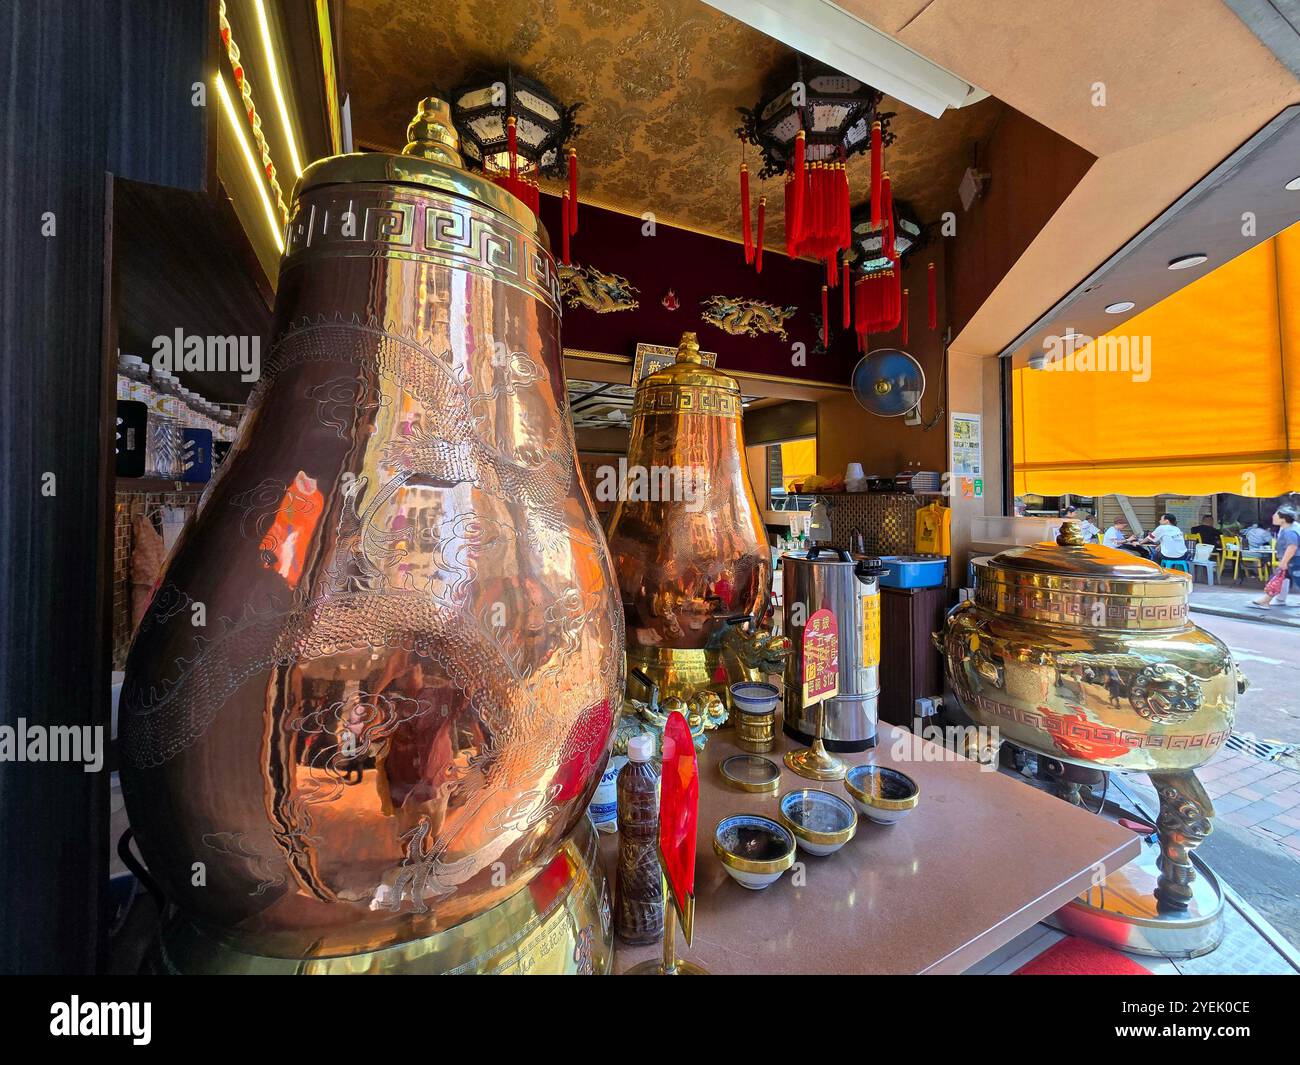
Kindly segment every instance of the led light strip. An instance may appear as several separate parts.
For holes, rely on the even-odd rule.
[[[219,72],[215,78],[216,88],[222,102],[224,112],[231,125],[234,135],[238,141],[250,173],[260,195],[272,233],[278,249],[282,253],[284,249],[283,239],[273,205],[263,180],[263,175],[241,128],[242,120]]]
[[[269,25],[263,0],[253,0],[264,48],[273,93],[284,131],[290,157],[296,177],[302,173],[301,160],[297,150],[293,127],[278,71]]]
[[[227,16],[224,0],[220,0],[219,7],[220,33],[235,80],[241,92],[246,117],[261,157],[264,173],[272,188],[283,224],[287,224],[289,213],[276,174],[276,170],[264,135],[261,128],[261,118],[257,113],[249,83],[242,66],[239,48],[235,42]]]

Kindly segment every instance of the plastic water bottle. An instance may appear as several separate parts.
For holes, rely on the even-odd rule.
[[[612,755],[601,778],[589,807],[590,816],[597,829],[602,833],[611,834],[617,831],[617,779],[622,767],[628,763],[628,757],[620,755]]]

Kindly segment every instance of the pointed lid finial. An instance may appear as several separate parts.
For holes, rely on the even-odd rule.
[[[417,113],[408,126],[407,133],[408,142],[402,151],[404,155],[420,157],[460,169],[465,166],[459,150],[459,135],[452,121],[450,108],[447,102],[436,97],[427,97],[419,102]]]
[[[676,361],[680,363],[702,364],[702,359],[696,332],[684,332],[679,343]]]

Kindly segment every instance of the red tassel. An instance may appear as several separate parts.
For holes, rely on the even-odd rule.
[[[879,225],[881,218],[881,193],[883,162],[882,132],[881,123],[877,121],[872,123],[871,136],[871,217],[873,225]]]
[[[828,301],[828,287],[824,284],[821,290],[822,312],[823,327],[822,330],[822,341],[823,347],[829,347],[829,324]]]
[[[899,327],[901,316],[901,293],[898,269],[892,266],[887,269],[867,275],[857,281],[855,287],[856,317],[856,329],[861,334],[889,332]]]
[[[845,261],[842,266],[841,286],[842,290],[842,328],[847,331],[851,326],[851,292],[849,263]]]
[[[507,118],[507,139],[509,159],[509,175],[512,183],[516,181],[518,176],[516,119],[513,115]]]
[[[765,196],[760,196],[757,220],[757,230],[755,260],[755,266],[756,272],[761,274],[763,257],[766,202]]]
[[[801,129],[796,133],[794,149],[793,182],[791,211],[795,220],[794,241],[797,248],[802,238],[802,217],[804,209],[806,144],[805,131]]]
[[[566,189],[562,195],[562,262],[566,265],[570,264],[570,215],[571,207],[568,193]]]
[[[846,164],[845,163],[842,186],[843,207],[842,216],[842,247],[846,251],[852,247],[851,196]]]
[[[882,253],[896,263],[898,259],[895,244],[894,219],[892,192],[892,184],[889,176],[886,172],[882,177]]]
[[[577,218],[578,214],[578,163],[576,149],[571,147],[568,152],[569,170],[568,174],[570,205],[569,232],[576,235],[578,228]]]
[[[902,293],[901,308],[901,327],[902,329],[901,342],[903,349],[907,348],[909,337],[909,329],[908,312],[909,292],[905,288]]]
[[[742,162],[740,172],[740,188],[742,221],[745,261],[748,265],[753,262],[754,250],[751,227],[751,219],[749,177],[747,166]]]

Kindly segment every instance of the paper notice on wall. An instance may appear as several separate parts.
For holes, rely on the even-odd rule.
[[[982,460],[982,424],[981,415],[977,414],[954,412],[951,417],[951,474],[954,479],[974,479],[983,477]]]

